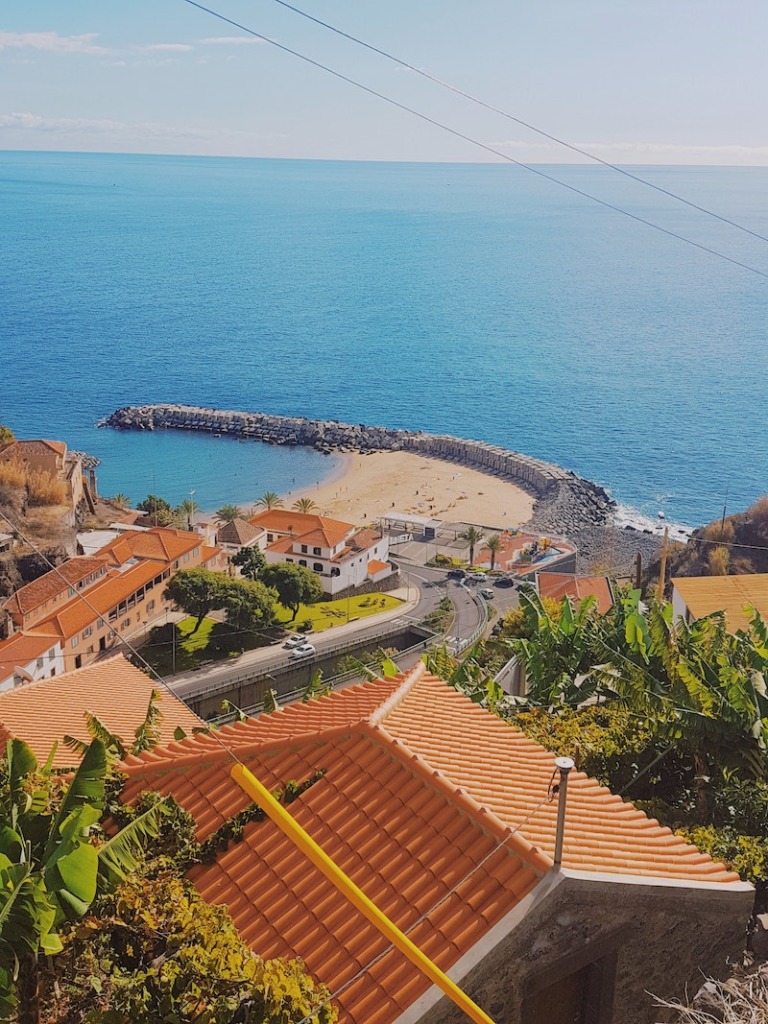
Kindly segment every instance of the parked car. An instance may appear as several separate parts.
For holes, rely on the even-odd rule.
[[[495,596],[494,590],[489,587],[485,587],[480,590],[481,596],[487,600],[492,600]]]
[[[307,635],[295,634],[287,639],[283,644],[283,648],[288,649],[294,649],[308,643]]]
[[[478,582],[482,582],[486,581],[487,577],[486,573],[478,571],[474,571],[476,572],[471,572],[467,575],[467,579],[473,581]]]
[[[498,587],[514,587],[516,583],[513,577],[507,576],[501,576],[494,581],[494,585]]]
[[[313,656],[317,653],[316,648],[312,645],[308,643],[298,647],[297,647],[290,651],[289,658],[293,660],[298,660]]]
[[[466,576],[466,570],[459,568],[451,568],[447,573],[447,578],[461,579]]]

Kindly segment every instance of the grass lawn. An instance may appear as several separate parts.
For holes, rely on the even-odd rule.
[[[234,636],[231,643],[226,642],[227,633],[233,633],[227,625],[205,617],[197,631],[193,633],[196,618],[188,617],[175,624],[169,623],[152,629],[148,642],[143,647],[141,653],[159,674],[166,675],[194,670],[203,662],[221,659],[273,643],[281,637],[281,628],[316,633],[341,624],[392,609],[402,604],[399,599],[380,593],[375,593],[338,600],[318,602],[314,605],[300,607],[295,620],[291,620],[291,612],[277,603],[275,627],[263,634]]]
[[[321,601],[309,606],[301,605],[295,619],[291,619],[291,612],[276,604],[276,619],[279,624],[297,631],[304,631],[309,628],[304,623],[311,622],[311,632],[318,632],[357,619],[390,610],[401,605],[402,601],[386,594],[375,593],[353,596],[347,599]]]

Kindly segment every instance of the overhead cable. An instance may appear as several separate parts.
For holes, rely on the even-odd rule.
[[[182,1],[288,54],[413,116],[503,160],[564,188],[571,192],[668,236],[767,280],[768,273],[656,223],[615,204],[594,195],[544,171],[540,168],[515,159],[497,148],[472,137],[426,114],[364,84],[316,60],[193,0]]]
[[[418,67],[307,12],[284,0],[271,0],[275,3],[328,30],[362,47],[395,63],[401,67],[491,112],[498,114],[554,143],[660,193],[672,199],[760,240],[768,242],[768,237],[725,216],[717,213],[646,179],[587,150],[550,133],[517,116],[482,99]]]

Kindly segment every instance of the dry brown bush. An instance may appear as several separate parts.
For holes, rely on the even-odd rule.
[[[656,1006],[676,1011],[672,1019],[678,1024],[768,1024],[768,966],[762,965],[757,970],[747,971],[737,969],[733,976],[724,981],[707,980],[693,1000],[687,1005],[676,1001],[656,1000]]]
[[[746,515],[755,524],[768,522],[768,495],[758,499],[747,511]]]
[[[710,575],[717,576],[723,576],[728,574],[730,558],[730,553],[727,547],[720,546],[711,548],[708,553],[708,566]]]
[[[0,462],[0,484],[15,487],[24,487],[27,483],[28,474],[26,466],[21,462],[17,460],[11,460]]]
[[[699,531],[702,540],[720,543],[731,543],[734,539],[735,531],[733,522],[727,519],[724,521],[716,521],[704,527]]]
[[[45,471],[34,471],[28,474],[27,485],[30,506],[42,506],[64,505],[67,500],[67,487],[65,482],[58,479]]]

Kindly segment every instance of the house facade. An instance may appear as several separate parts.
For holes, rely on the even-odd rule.
[[[18,633],[0,642],[0,692],[41,679],[64,674],[64,654],[59,637],[42,635],[28,636],[22,633]]]
[[[68,501],[74,510],[84,499],[92,506],[96,496],[96,484],[95,471],[90,469],[86,478],[81,455],[75,452],[69,452],[65,442],[40,439],[16,440],[0,449],[0,461],[21,463],[31,472],[42,472],[62,481],[67,485]]]
[[[262,527],[266,533],[266,545],[264,552],[267,564],[290,562],[304,566],[319,575],[324,593],[334,595],[370,582],[376,584],[391,574],[393,569],[389,562],[389,537],[372,528],[357,528],[350,524],[318,515],[278,510],[267,510],[248,520],[254,526]]]
[[[59,644],[66,672],[90,665],[105,652],[119,648],[121,642],[119,634],[129,635],[144,631],[174,606],[165,599],[165,586],[176,571],[202,566],[221,572],[226,566],[226,556],[218,548],[205,546],[197,533],[157,527],[147,530],[129,531],[117,537],[93,555],[74,558],[18,591],[4,603],[6,628],[26,638],[50,638],[52,646]]]

